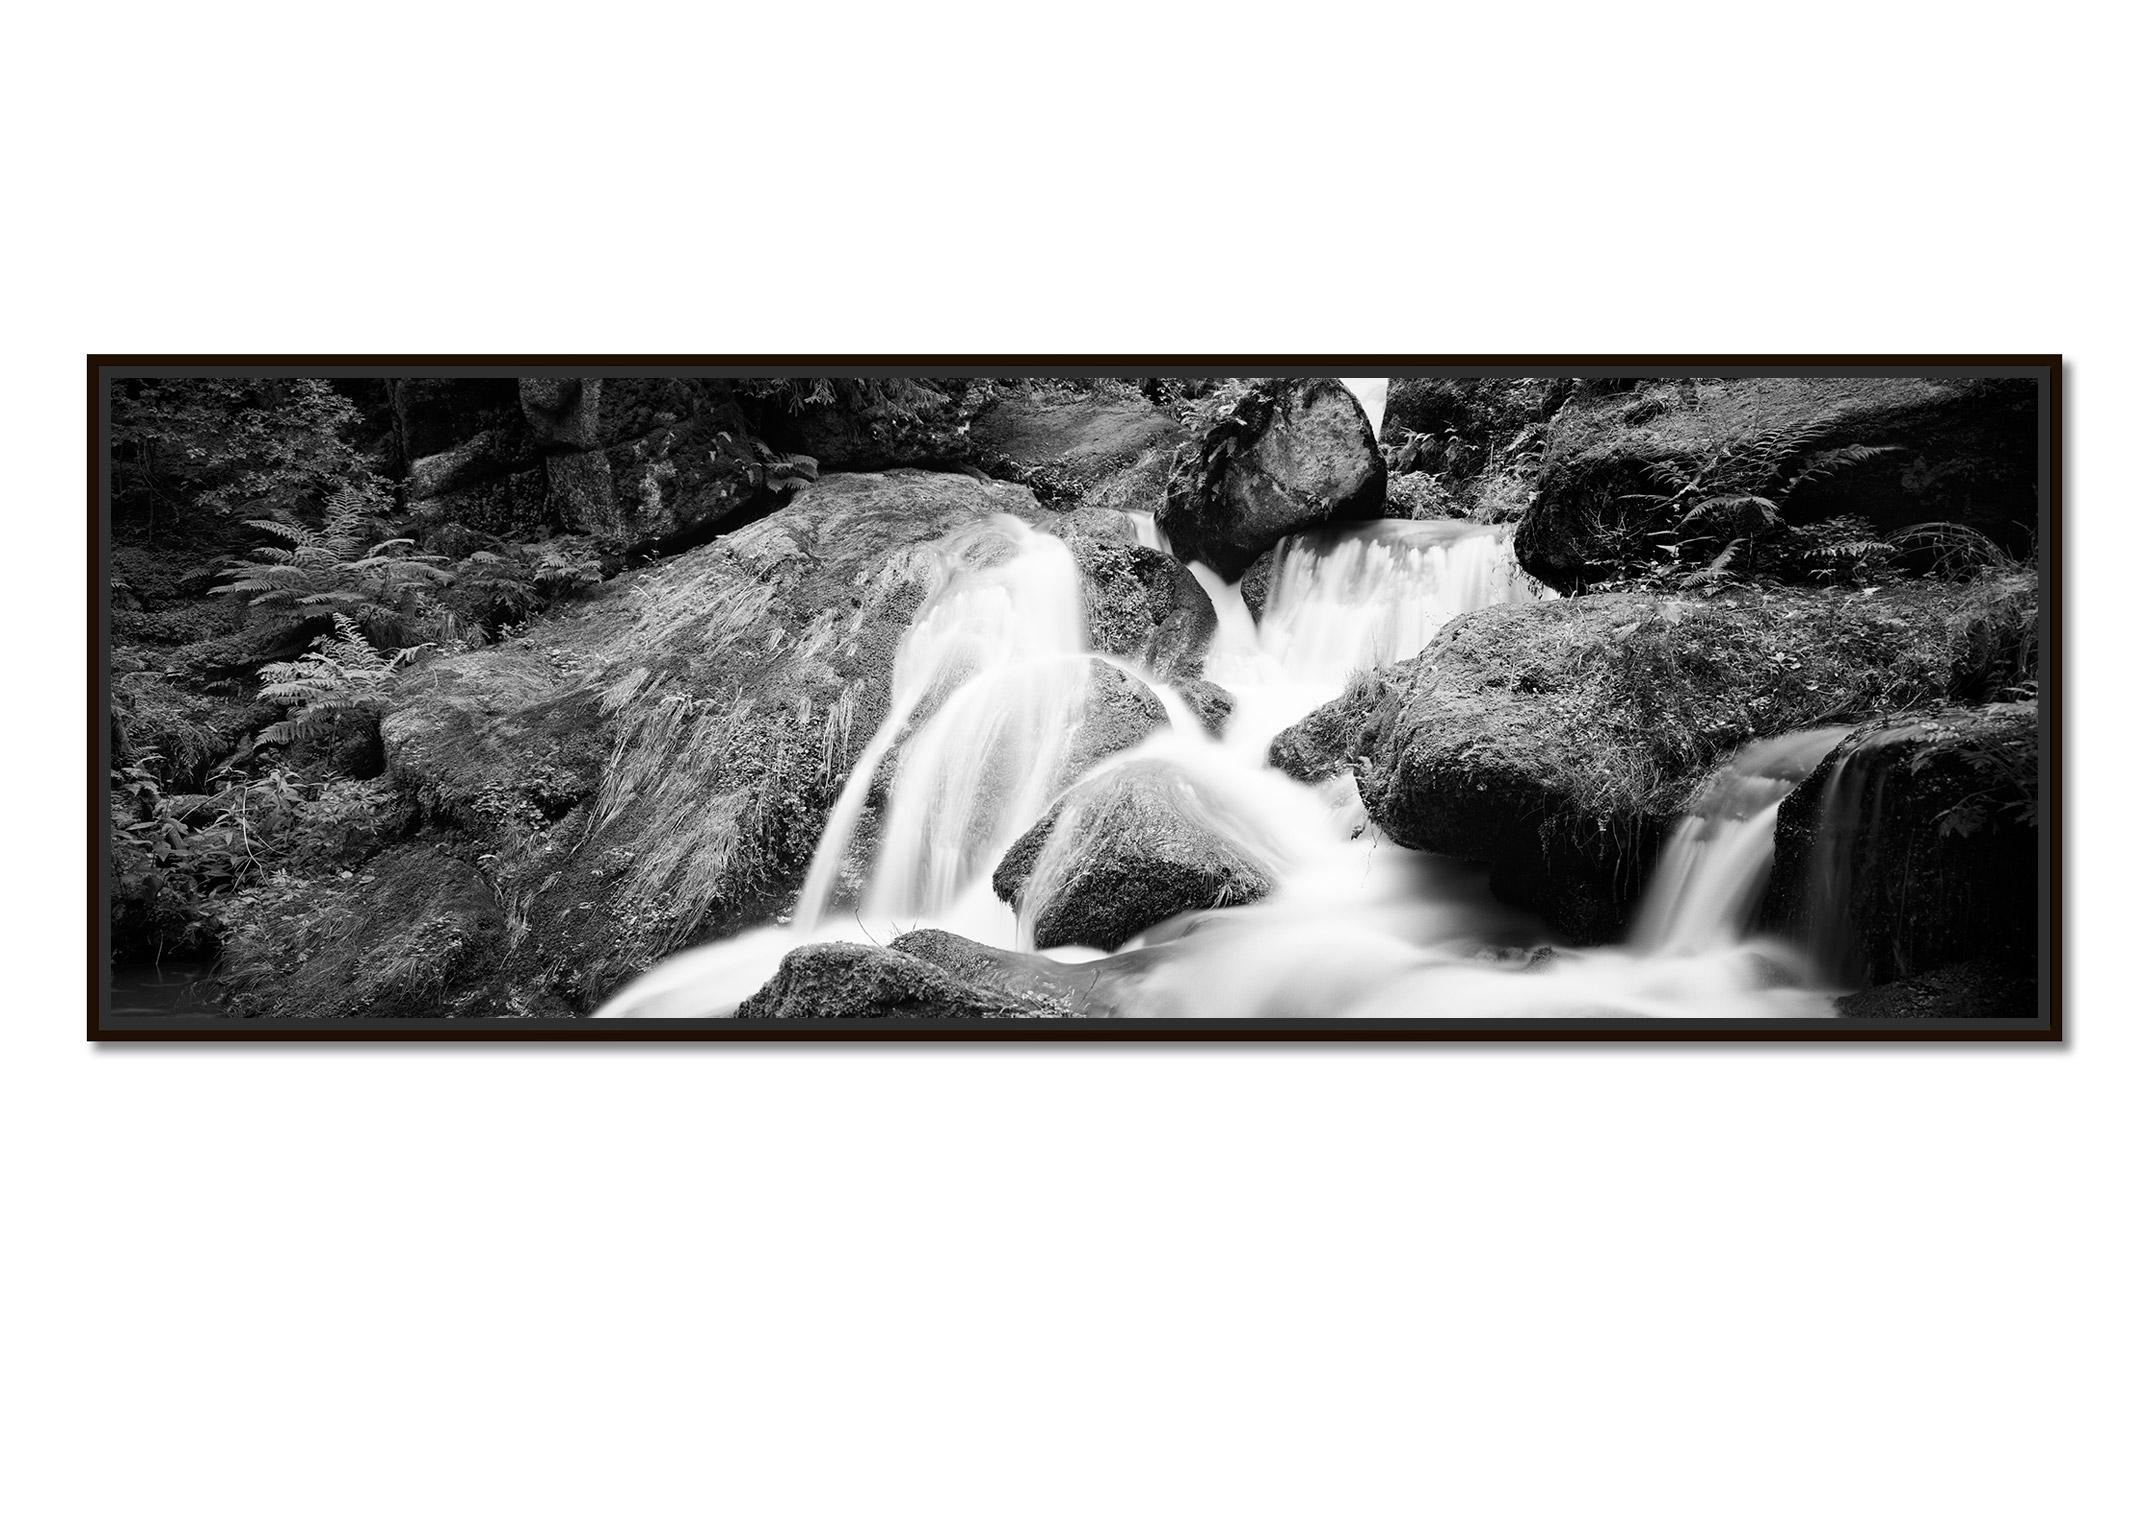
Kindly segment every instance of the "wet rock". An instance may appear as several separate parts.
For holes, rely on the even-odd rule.
[[[930,961],[890,948],[839,941],[804,946],[786,955],[774,979],[739,1005],[737,1019],[842,1019],[1067,1018],[1072,1012],[1043,994],[1024,994],[954,974]]]
[[[1578,391],[1549,423],[1533,500],[1517,527],[1516,553],[1530,574],[1568,593],[1617,570],[1631,532],[1652,530],[1665,517],[1666,495],[1690,475],[1708,492],[1750,492],[1771,498],[1787,527],[1853,514],[1881,533],[1930,520],[1969,525],[2018,553],[2025,552],[2037,521],[2037,391],[2030,380],[1770,379],[1654,381],[1625,391]],[[1853,448],[1889,450],[1862,459],[1845,457]]]
[[[1360,757],[1374,751],[1375,740],[1367,734],[1367,726],[1377,718],[1389,684],[1376,676],[1356,682],[1344,695],[1320,707],[1272,739],[1267,758],[1271,766],[1304,783],[1317,784],[1352,770]]]
[[[1108,1014],[1125,991],[1109,969],[1096,963],[1065,963],[1033,953],[1001,950],[943,930],[923,929],[903,934],[890,942],[890,949],[939,967],[966,983],[1048,1006],[1073,1016]]]
[[[1263,552],[1246,570],[1240,579],[1240,595],[1255,623],[1260,622],[1266,609],[1278,559],[1276,549],[1272,547]]]
[[[2034,977],[2039,950],[2037,801],[2039,720],[2035,704],[2005,704],[1895,715],[1848,737],[1781,805],[1765,919],[1808,943],[1832,977],[1849,983],[1883,984],[1965,963]]]
[[[1010,849],[993,875],[994,891],[1021,911],[1041,949],[1070,944],[1113,950],[1158,923],[1179,914],[1258,901],[1272,890],[1273,874],[1253,852],[1221,830],[1197,788],[1172,766],[1155,760],[1136,760],[1074,789]]]
[[[1181,698],[1200,720],[1210,736],[1222,738],[1236,707],[1235,697],[1223,687],[1202,679],[1177,681],[1174,686]]]
[[[1088,692],[1082,718],[1067,752],[1059,783],[1063,789],[1103,760],[1135,746],[1168,724],[1168,715],[1153,690],[1109,664],[1097,661],[1090,663]]]
[[[1661,840],[1698,785],[1717,764],[1754,739],[1866,716],[1888,707],[1947,700],[1956,687],[1965,616],[2007,603],[2006,583],[1911,583],[1866,594],[1843,589],[1751,591],[1701,598],[1635,592],[1592,595],[1563,602],[1498,606],[1462,617],[1418,656],[1377,673],[1286,736],[1306,745],[1296,754],[1306,768],[1349,757],[1373,822],[1407,847],[1491,864],[1494,894],[1545,916],[1570,939],[1591,943],[1618,938],[1654,864]]]
[[[1219,625],[1214,607],[1200,583],[1180,561],[1167,554],[1131,543],[1100,539],[1089,533],[1070,531],[1063,536],[1083,573],[1085,603],[1091,646],[1097,651],[1134,661],[1158,675],[1196,678]]]
[[[1159,527],[1182,560],[1201,560],[1228,580],[1237,578],[1264,551],[1289,534],[1333,523],[1373,519],[1382,516],[1387,473],[1365,413],[1348,390],[1334,379],[1265,380],[1251,389],[1231,415],[1175,460]]]

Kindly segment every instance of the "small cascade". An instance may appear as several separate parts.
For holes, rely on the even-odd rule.
[[[884,829],[861,911],[905,918],[938,917],[1044,809],[1065,745],[1083,711],[1088,691],[1087,637],[1077,567],[1063,542],[1001,514],[983,528],[951,538],[934,551],[936,592],[922,605],[895,658],[891,709],[847,780],[814,857],[793,923],[810,930],[826,918],[873,788],[891,754],[897,759],[881,822]]]
[[[1870,980],[1868,959],[1860,931],[1854,926],[1851,896],[1868,853],[1864,832],[1882,818],[1888,789],[1886,748],[1922,733],[1917,726],[1898,726],[1870,732],[1837,760],[1824,784],[1806,865],[1803,939],[1823,977],[1846,987],[1860,987]]]
[[[1379,520],[1285,539],[1276,549],[1265,609],[1256,627],[1237,589],[1218,582],[1197,566],[1219,614],[1219,634],[1212,648],[1209,676],[1242,697],[1233,732],[1265,742],[1282,729],[1345,690],[1354,672],[1403,660],[1419,652],[1446,624],[1463,614],[1493,605],[1547,598],[1551,593],[1522,570],[1514,556],[1511,528],[1456,520]]]
[[[1773,861],[1775,831],[1781,803],[1848,734],[1848,728],[1823,728],[1752,742],[1704,785],[1688,815],[1677,826],[1653,876],[1634,927],[1633,944],[1645,953],[1692,954],[1733,946],[1745,935],[1759,906]]]
[[[1376,438],[1381,430],[1390,381],[1385,378],[1345,378],[1338,380],[1358,401],[1367,416]]]
[[[1512,529],[1460,520],[1380,520],[1373,523],[1289,538],[1279,547],[1261,630],[1262,648],[1294,675],[1342,682],[1354,669],[1384,665],[1416,654],[1453,618],[1491,605],[1545,597],[1547,591],[1521,569],[1513,553]]]

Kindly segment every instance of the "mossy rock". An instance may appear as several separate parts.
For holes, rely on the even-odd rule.
[[[1421,655],[1380,671],[1288,733],[1310,765],[1348,760],[1374,822],[1402,845],[1492,865],[1495,894],[1542,914],[1576,942],[1618,939],[1652,869],[1663,836],[1708,773],[1753,739],[1957,699],[1963,651],[1981,615],[2034,615],[2034,583],[2012,579],[1976,583],[1913,582],[1874,591],[1766,589],[1697,597],[1615,592],[1558,602],[1498,606],[1458,618]]]
[[[1112,951],[1154,926],[1180,914],[1256,902],[1273,890],[1274,876],[1260,857],[1220,830],[1204,812],[1200,791],[1170,764],[1146,759],[1126,763],[1071,791],[1011,847],[993,874],[994,891],[1022,913],[1040,949],[1072,944]]]
[[[785,1020],[890,1019],[1068,1018],[1073,1011],[1041,992],[1021,993],[970,977],[959,976],[925,959],[895,949],[841,942],[804,946],[785,956],[774,978],[740,1005],[736,1018]]]
[[[1377,519],[1383,515],[1387,472],[1370,424],[1356,398],[1336,379],[1266,379],[1243,393],[1230,414],[1176,456],[1158,527],[1174,552],[1187,561],[1200,560],[1228,580],[1236,579],[1266,550],[1291,534],[1331,524]]]
[[[1881,533],[1933,521],[1963,524],[2018,555],[2033,547],[2038,510],[2038,415],[2036,382],[2024,379],[1762,378],[1653,381],[1632,389],[1576,391],[1549,424],[1532,502],[1517,527],[1516,553],[1526,571],[1568,593],[1615,571],[1627,541],[1665,519],[1665,497],[1690,475],[1709,488],[1734,455],[1766,468],[1753,483],[1722,488],[1771,496],[1789,527],[1854,515]],[[1887,450],[1855,463],[1842,461],[1844,450]]]
[[[1775,859],[1764,915],[1772,925],[1804,938],[1839,982],[1881,985],[1963,963],[2033,977],[2039,953],[2038,868],[2039,712],[2027,702],[1897,714],[1851,734],[1785,801],[1778,815]]]

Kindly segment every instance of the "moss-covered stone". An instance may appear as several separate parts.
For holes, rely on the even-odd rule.
[[[1617,570],[1630,544],[1661,538],[1666,504],[1684,483],[1699,497],[1717,491],[1767,495],[1788,527],[1851,514],[1881,533],[1933,520],[1967,525],[2019,554],[2033,541],[2038,509],[2038,409],[2034,381],[2002,379],[1764,378],[1656,381],[1621,390],[1578,390],[1550,422],[1531,505],[1517,527],[1516,554],[1530,574],[1568,593]],[[1852,448],[1887,451],[1853,462],[1843,456]]]
[[[1370,423],[1357,400],[1335,379],[1264,380],[1238,398],[1234,410],[1176,457],[1158,527],[1181,559],[1202,561],[1228,580],[1237,578],[1260,554],[1290,534],[1329,524],[1376,519],[1384,513],[1386,472]]]
[[[1203,814],[1201,793],[1171,764],[1142,758],[1123,765],[1069,792],[1006,853],[993,875],[994,891],[1021,911],[1041,949],[1073,944],[1113,951],[1150,927],[1180,914],[1259,901],[1273,889],[1273,875],[1259,857],[1219,829],[1214,819]]]
[[[2027,578],[1969,584],[1917,582],[1867,593],[1851,590],[1749,590],[1706,598],[1616,592],[1555,603],[1499,606],[1459,618],[1419,656],[1383,670],[1288,734],[1350,760],[1374,822],[1401,844],[1492,865],[1495,893],[1541,913],[1577,941],[1616,939],[1654,864],[1660,839],[1703,778],[1725,757],[1753,739],[1957,698],[1963,650],[1980,614],[2020,609]]]
[[[2008,975],[2033,977],[2039,952],[2038,861],[2039,718],[2033,703],[1998,703],[1977,708],[1933,710],[1893,716],[1850,735],[1785,801],[1778,816],[1775,860],[1765,912],[1770,922],[1808,941],[1832,976],[1845,983],[1884,984],[1966,962]]]
[[[979,979],[959,976],[925,959],[891,948],[831,941],[803,947],[786,955],[774,979],[740,1004],[739,1019],[854,1019],[1067,1018],[1074,1012],[1042,991],[1016,992]]]

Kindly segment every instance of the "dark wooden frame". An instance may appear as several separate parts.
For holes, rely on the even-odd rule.
[[[96,1042],[667,1042],[1282,1043],[1449,1042],[1501,1043],[2063,1043],[2062,609],[2063,359],[2056,355],[1343,355],[1130,357],[1125,355],[983,356],[405,355],[103,355],[88,357],[89,572],[88,809],[90,816],[88,1038]],[[1310,372],[1393,377],[1428,371],[1747,373],[1773,371],[1914,374],[1923,369],[2041,371],[2048,414],[2042,525],[2040,837],[2045,841],[2044,1008],[2035,1022],[2014,1021],[1737,1026],[1727,1021],[1587,1026],[1407,1021],[1324,1026],[1317,1022],[1161,1021],[1152,1026],[918,1020],[880,1029],[849,1021],[780,1026],[684,1020],[672,1026],[521,1020],[305,1024],[200,1020],[166,1025],[115,1025],[107,1018],[109,952],[107,875],[109,542],[105,525],[103,408],[108,378],[147,368],[228,371],[334,369],[396,374],[448,369],[575,372],[702,369],[831,374],[860,369],[1007,374],[1083,369],[1132,374],[1165,372],[1255,375]]]

